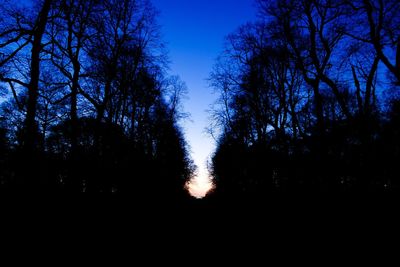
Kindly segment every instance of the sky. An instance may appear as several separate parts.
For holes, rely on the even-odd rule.
[[[207,80],[211,72],[216,59],[222,52],[225,37],[245,23],[256,19],[256,10],[254,0],[151,0],[160,13],[158,21],[161,26],[161,30],[169,52],[170,66],[170,75],[179,75],[188,87],[188,98],[184,103],[184,111],[190,113],[190,120],[185,121],[183,125],[187,142],[190,146],[191,156],[198,168],[198,183],[194,183],[191,191],[194,196],[200,197],[212,186],[208,182],[207,161],[215,149],[215,140],[204,131],[210,122],[207,111],[217,98]],[[28,0],[22,0],[25,4],[31,2]]]
[[[171,62],[170,69],[170,74],[177,75],[187,84],[189,93],[188,98],[184,103],[185,111],[191,114],[190,120],[184,123],[185,136],[190,146],[192,158],[198,167],[198,183],[194,185],[193,194],[201,197],[202,192],[210,185],[203,182],[208,178],[206,163],[215,148],[215,141],[204,130],[209,124],[209,119],[206,111],[217,97],[207,80],[217,57],[223,51],[224,38],[244,23],[255,20],[256,16],[255,0],[152,0],[153,4],[160,11],[159,22],[162,27],[162,32],[168,48]]]

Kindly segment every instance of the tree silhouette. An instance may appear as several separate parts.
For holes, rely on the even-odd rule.
[[[38,1],[28,6],[14,5],[5,0],[1,4],[1,23],[4,29],[0,32],[0,81],[5,92],[1,107],[1,123],[0,140],[1,189],[31,193],[39,192],[90,193],[119,193],[145,198],[180,198],[184,196],[184,184],[194,173],[195,167],[190,159],[179,121],[186,116],[180,106],[187,87],[178,78],[166,76],[167,60],[157,21],[157,12],[148,0],[130,1],[92,1],[68,0]]]
[[[361,192],[397,190],[397,172],[393,166],[398,153],[388,147],[398,147],[397,143],[386,134],[395,135],[397,96],[388,97],[381,93],[391,81],[382,70],[384,66],[392,76],[396,76],[395,66],[398,35],[395,22],[399,16],[397,1],[289,1],[268,1],[258,0],[260,22],[245,25],[228,37],[226,49],[217,62],[210,78],[212,86],[220,92],[220,97],[211,112],[214,128],[211,133],[221,133],[212,164],[213,173],[220,195],[263,195],[283,191],[297,192],[302,191],[315,192]],[[391,102],[389,110],[384,106],[386,102]],[[358,26],[352,27],[357,20]]]
[[[211,121],[209,131],[217,140],[217,147],[210,168],[216,184],[215,198],[256,198],[283,192],[334,193],[397,192],[400,187],[397,163],[400,158],[400,103],[398,91],[400,83],[400,5],[398,0],[257,0],[258,20],[244,25],[227,37],[225,49],[216,62],[208,80],[220,95],[210,112]],[[6,192],[40,193],[47,192],[74,194],[119,193],[147,200],[185,198],[184,186],[197,170],[190,158],[180,121],[188,116],[181,105],[188,89],[178,76],[168,76],[168,58],[157,20],[159,14],[149,0],[41,0],[25,3],[14,3],[9,0],[0,0],[0,189]]]

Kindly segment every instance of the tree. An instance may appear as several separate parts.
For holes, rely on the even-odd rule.
[[[395,111],[388,112],[383,102],[388,101],[382,93],[389,94],[388,86],[390,79],[380,73],[380,65],[384,58],[382,54],[390,58],[397,45],[397,37],[393,37],[398,28],[397,1],[377,1],[368,6],[366,1],[332,1],[328,0],[280,1],[269,1],[259,0],[259,22],[245,25],[227,38],[227,48],[218,60],[211,75],[211,84],[221,95],[212,112],[212,134],[220,133],[217,139],[217,148],[213,158],[212,172],[217,183],[217,189],[221,194],[258,195],[285,190],[306,190],[317,192],[369,191],[386,190],[394,185],[394,163],[385,156],[397,158],[397,152],[387,147],[398,147],[393,136],[384,137],[393,125]],[[375,26],[375,37],[380,34],[381,53],[372,44],[370,39],[359,37],[371,35],[371,18]],[[368,16],[368,8],[374,10],[373,16]]]
[[[71,154],[73,158],[77,151],[77,138],[78,132],[77,128],[78,114],[78,91],[81,86],[80,79],[88,74],[82,73],[82,64],[85,62],[81,59],[85,56],[84,50],[91,38],[91,27],[93,27],[93,22],[91,19],[98,6],[95,1],[63,0],[58,3],[53,12],[55,19],[53,19],[49,28],[49,34],[51,42],[50,56],[52,63],[65,78],[70,91],[67,95],[63,96],[63,100],[70,99],[70,104],[71,136]]]
[[[31,50],[29,56],[29,72],[26,76],[27,81],[21,81],[20,79],[7,77],[2,74],[0,78],[2,81],[8,83],[15,96],[16,96],[14,84],[27,88],[26,114],[24,123],[23,144],[24,157],[23,163],[28,167],[23,169],[29,172],[35,165],[35,159],[36,147],[38,140],[36,117],[39,92],[40,69],[41,57],[44,46],[42,42],[49,15],[52,2],[51,0],[45,0],[40,3],[40,7],[34,20],[35,21],[29,21],[29,19],[21,18],[22,14],[17,15],[16,24],[10,30],[6,30],[2,35],[5,35],[19,33],[15,38],[3,43],[5,44],[9,44],[11,40],[16,42],[23,37],[27,39],[30,44]],[[17,53],[21,51],[26,44],[16,47],[16,49],[3,60],[2,64],[6,64],[15,57]],[[22,178],[27,180],[28,173],[22,173]]]
[[[375,51],[377,57],[386,67],[399,83],[400,79],[400,30],[399,26],[400,22],[400,2],[393,0],[361,0],[359,1],[346,1],[346,4],[352,8],[353,12],[350,20],[356,25],[358,26],[346,32],[347,35],[358,41],[360,41],[370,45]]]
[[[190,178],[194,170],[179,123],[186,115],[182,109],[181,101],[184,97],[186,86],[178,77],[171,77],[166,74],[166,56],[156,20],[157,12],[148,0],[106,1],[56,0],[31,2],[25,9],[19,6],[13,9],[11,3],[5,1],[0,10],[10,16],[0,17],[0,23],[5,26],[0,35],[0,80],[7,90],[2,90],[1,116],[5,118],[6,131],[10,141],[5,144],[7,152],[5,158],[8,168],[1,180],[10,184],[14,176],[20,178],[14,188],[18,190],[22,188],[35,192],[119,192],[151,197],[159,193],[166,197],[180,195],[186,180]]]
[[[347,119],[353,117],[345,100],[338,81],[331,77],[335,74],[332,68],[336,56],[340,51],[344,35],[343,31],[346,27],[346,22],[344,19],[348,12],[345,6],[341,3],[335,3],[329,0],[323,1],[285,1],[279,3],[259,0],[261,13],[272,18],[272,25],[276,30],[276,34],[281,35],[284,40],[289,44],[292,54],[295,58],[298,67],[301,71],[305,82],[313,88],[314,93],[315,109],[318,127],[322,134],[324,128],[323,101],[323,97],[321,94],[321,88],[323,84],[330,88],[335,96],[342,112]]]

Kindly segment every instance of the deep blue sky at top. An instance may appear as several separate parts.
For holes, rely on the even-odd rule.
[[[162,32],[168,48],[171,62],[171,74],[178,75],[186,82],[189,90],[189,99],[185,101],[185,111],[191,113],[191,122],[185,123],[185,135],[191,147],[193,159],[198,166],[203,170],[207,157],[213,152],[215,144],[213,140],[205,134],[204,129],[209,123],[206,111],[215,100],[217,96],[212,93],[213,89],[209,87],[208,78],[216,59],[223,49],[224,38],[244,23],[256,20],[256,10],[254,0],[151,0],[160,13],[159,22],[162,27]]]
[[[209,86],[208,78],[216,59],[223,49],[224,38],[244,23],[256,20],[256,13],[255,0],[151,0],[154,5],[160,12],[158,21],[162,28],[163,39],[167,42],[171,63],[170,68],[170,74],[177,75],[187,84],[189,91],[189,99],[185,101],[185,112],[191,113],[191,121],[187,121],[184,126],[185,136],[190,146],[195,164],[199,166],[200,170],[205,168],[205,162],[215,148],[214,141],[204,132],[209,123],[207,110],[217,97]],[[20,3],[29,4],[33,0],[19,0]]]

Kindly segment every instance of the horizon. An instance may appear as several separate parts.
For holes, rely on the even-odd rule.
[[[159,22],[162,28],[162,33],[167,45],[171,62],[169,71],[173,75],[178,75],[188,86],[188,99],[184,101],[184,111],[190,113],[190,119],[183,123],[185,135],[190,146],[192,158],[199,169],[196,184],[199,184],[200,191],[207,191],[212,187],[209,183],[210,176],[207,169],[207,163],[216,147],[215,140],[205,131],[210,121],[207,111],[216,100],[217,96],[209,85],[207,81],[217,58],[223,51],[226,36],[237,29],[245,23],[256,20],[255,0],[238,0],[233,2],[228,0],[195,0],[191,1],[171,0],[152,0],[153,4],[160,12]],[[201,196],[205,194],[200,192],[195,194]]]
[[[396,0],[370,0],[344,1],[332,6],[332,0],[311,1],[247,0],[236,1],[124,0],[24,0],[15,3],[9,0],[0,0],[0,192],[118,193],[147,198],[185,201],[204,198],[213,203],[227,199],[263,199],[267,196],[285,193],[350,193],[370,192],[387,193],[400,191],[400,172],[397,166],[400,159],[400,2]]]

